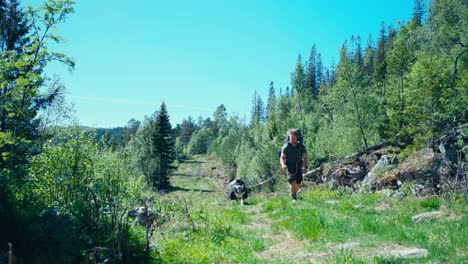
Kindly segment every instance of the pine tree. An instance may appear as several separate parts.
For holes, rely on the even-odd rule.
[[[260,124],[264,122],[265,118],[264,111],[264,104],[260,96],[259,97],[257,93],[255,90],[252,101],[251,118],[251,123],[250,121],[251,126],[255,126]]]
[[[358,37],[355,40],[355,47],[353,61],[355,63],[358,65],[359,69],[362,69],[363,67],[363,57],[362,53],[361,40],[360,36],[356,36]]]
[[[324,71],[323,66],[322,57],[320,53],[318,53],[316,63],[316,87],[314,91],[314,96],[317,97],[319,93],[320,86],[322,85],[323,81],[323,74],[324,76],[323,69]]]
[[[257,110],[256,110],[258,117],[258,119],[260,123],[264,123],[265,121],[265,106],[263,102],[263,101],[259,95],[257,98]]]
[[[316,49],[315,45],[312,46],[310,54],[309,59],[307,63],[307,68],[305,74],[305,84],[306,88],[310,90],[313,94],[315,94],[317,86],[316,81]]]
[[[167,187],[169,184],[169,176],[170,170],[174,167],[170,166],[175,159],[174,147],[175,149],[175,139],[173,138],[172,129],[166,107],[165,103],[163,102],[160,107],[159,111],[154,124],[153,135],[153,144],[152,155],[157,162],[157,166],[152,176],[152,187],[160,189]]]
[[[418,27],[422,25],[422,18],[424,14],[424,9],[423,0],[414,0],[413,13],[412,17],[412,21],[414,24],[414,25]]]
[[[387,39],[385,25],[382,21],[381,28],[379,32],[379,38],[377,43],[377,47],[375,52],[374,63],[374,81],[378,90],[374,91],[379,97],[381,102],[383,103],[385,99],[386,89],[385,84],[385,80],[387,71],[386,56],[386,45]]]
[[[266,112],[267,110],[266,116],[266,120],[268,121],[272,119],[276,105],[276,101],[275,90],[273,81],[271,81],[269,87],[269,89],[268,98]]]
[[[373,43],[372,36],[373,35],[369,34],[365,51],[363,62],[363,72],[369,81],[372,80],[373,76],[374,68],[374,48]]]
[[[304,95],[306,91],[305,80],[305,74],[304,69],[302,63],[302,58],[300,54],[298,56],[296,65],[294,70],[291,74],[291,86],[292,84],[291,93],[299,92],[302,95]]]
[[[332,61],[331,62],[329,76],[330,76],[329,79],[329,85],[333,85],[336,81],[336,66],[335,59],[336,58],[332,57]]]
[[[29,31],[30,27],[23,11],[19,6],[19,1],[15,0],[0,0],[0,51],[15,51],[19,53],[24,52],[24,48],[27,42],[28,37],[27,35]]]

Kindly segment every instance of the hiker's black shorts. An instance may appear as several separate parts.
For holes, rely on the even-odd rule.
[[[302,173],[299,171],[295,174],[292,173],[288,171],[287,174],[288,181],[290,184],[294,181],[296,181],[296,183],[301,184],[301,183],[303,179]]]

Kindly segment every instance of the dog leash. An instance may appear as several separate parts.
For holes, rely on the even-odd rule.
[[[282,171],[281,167],[275,174],[266,180],[259,183],[253,186],[252,186],[248,188],[253,188],[261,185],[269,181],[278,175],[280,171]]]

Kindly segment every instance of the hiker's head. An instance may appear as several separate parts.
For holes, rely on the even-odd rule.
[[[297,132],[296,129],[291,129],[288,131],[289,137],[289,142],[293,144],[296,144],[298,140],[297,136]]]

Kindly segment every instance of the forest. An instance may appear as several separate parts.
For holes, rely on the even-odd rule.
[[[415,0],[411,20],[399,25],[382,24],[375,37],[352,36],[343,42],[336,65],[324,68],[320,51],[312,44],[309,56],[298,56],[295,68],[290,70],[290,87],[278,90],[272,80],[266,87],[269,97],[263,99],[255,92],[252,99],[250,121],[237,116],[230,116],[222,101],[213,112],[213,116],[195,119],[197,112],[175,125],[170,122],[170,106],[163,103],[153,113],[142,120],[132,119],[123,127],[108,130],[77,126],[66,99],[64,86],[58,77],[51,78],[44,70],[50,62],[59,62],[72,71],[76,64],[68,55],[54,51],[49,43],[60,45],[62,37],[55,32],[74,12],[74,0],[46,0],[39,8],[23,7],[19,0],[0,0],[0,263],[6,262],[9,244],[13,247],[15,256],[27,263],[104,263],[103,259],[116,263],[153,263],[168,262],[163,246],[149,241],[154,228],[135,227],[129,213],[135,208],[155,207],[161,209],[157,225],[167,224],[171,210],[185,212],[191,208],[187,201],[161,201],[160,196],[175,189],[170,177],[184,162],[198,156],[212,157],[224,172],[222,177],[225,182],[240,176],[250,183],[260,182],[273,177],[279,168],[278,154],[289,128],[299,128],[308,149],[309,168],[317,168],[367,150],[377,145],[391,148],[401,160],[422,149],[438,147],[439,139],[454,129],[468,130],[468,2],[463,0]],[[467,182],[468,137],[459,143],[460,154],[459,169]],[[264,194],[278,192],[284,182],[275,178],[257,191]],[[459,191],[466,209],[467,189]],[[187,225],[195,230],[194,220],[187,216]],[[211,263],[205,259],[196,263]]]

